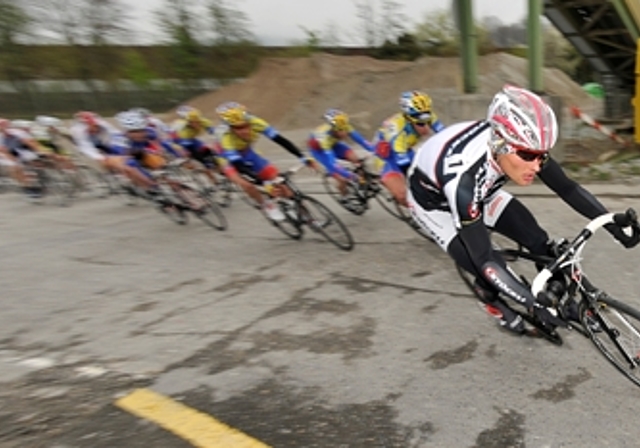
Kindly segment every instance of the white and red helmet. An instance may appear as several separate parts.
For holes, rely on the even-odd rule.
[[[550,106],[542,100],[539,96],[528,90],[510,85],[506,85],[494,97],[492,102],[488,109],[487,120],[492,128],[492,136],[491,141],[493,149],[501,147],[510,152],[518,150],[541,153],[549,151],[555,144],[558,137],[558,125],[556,117]]]

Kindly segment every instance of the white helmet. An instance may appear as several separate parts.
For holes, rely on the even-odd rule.
[[[558,125],[555,114],[549,105],[542,100],[539,96],[528,90],[510,85],[506,85],[494,97],[492,102],[488,109],[487,120],[492,128],[491,144],[493,148],[505,147],[508,152],[519,150],[533,152],[547,152],[554,146],[558,137]]]
[[[21,119],[17,119],[19,120],[15,120],[11,121],[11,127],[18,129],[25,130],[30,130],[34,123],[33,121]]]
[[[145,117],[139,113],[130,111],[126,111],[120,113],[116,115],[116,119],[122,128],[127,131],[138,130],[146,129],[148,125]]]
[[[62,126],[62,120],[58,119],[59,118],[48,116],[40,115],[35,118],[35,123],[40,126],[47,127],[53,127],[57,128]]]
[[[189,113],[195,110],[197,110],[193,107],[188,105],[180,105],[176,110],[177,115],[181,118],[186,118]]]

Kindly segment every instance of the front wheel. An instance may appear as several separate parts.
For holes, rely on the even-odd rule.
[[[311,197],[303,196],[299,206],[300,220],[315,232],[321,234],[329,241],[341,249],[349,251],[353,249],[355,243],[351,234],[346,226],[331,210],[319,201]]]
[[[597,300],[597,308],[593,308],[584,300],[580,303],[579,310],[580,320],[588,336],[601,353],[624,375],[636,385],[640,387],[640,311],[603,294]]]
[[[375,198],[382,208],[397,219],[404,220],[397,206],[397,202],[393,196],[385,186],[380,184],[380,190],[375,196]]]
[[[212,228],[219,230],[225,230],[228,226],[227,221],[222,211],[216,201],[204,196],[205,206],[195,211],[196,216]]]

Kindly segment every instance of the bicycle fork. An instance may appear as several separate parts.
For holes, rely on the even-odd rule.
[[[600,298],[607,297],[606,293],[597,290],[595,293],[590,293],[588,298],[589,310],[592,314],[589,318],[594,319],[613,342],[616,347],[628,362],[631,369],[637,368],[640,363],[640,348],[636,348],[633,354],[633,347],[626,348],[622,341],[623,336],[616,326],[609,320],[605,314],[600,312],[600,307],[607,307],[606,303],[600,301]],[[620,315],[615,309],[611,310],[617,314],[619,321],[624,324],[627,329],[637,334],[638,332],[627,320],[624,316]]]

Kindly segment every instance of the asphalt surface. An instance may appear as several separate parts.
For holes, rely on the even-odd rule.
[[[230,227],[225,233],[214,230],[193,218],[187,226],[177,226],[146,204],[127,206],[121,198],[81,199],[66,209],[48,204],[34,205],[15,193],[0,195],[0,286],[2,301],[0,316],[0,447],[189,447],[190,443],[113,405],[116,399],[137,388],[149,388],[205,413],[273,447],[637,447],[640,430],[636,420],[640,389],[622,376],[579,334],[564,332],[565,345],[557,347],[542,340],[506,335],[481,311],[457,275],[447,256],[375,205],[363,216],[350,215],[321,193],[315,196],[336,211],[352,231],[357,243],[353,252],[343,252],[308,232],[301,241],[290,240],[238,199],[225,211]],[[625,251],[606,235],[596,235],[585,252],[584,268],[595,283],[639,309],[640,250]],[[539,185],[524,190],[514,189],[553,236],[573,236],[586,222]],[[635,187],[619,185],[589,186],[611,210],[639,207]],[[318,179],[302,173],[299,184],[306,192],[322,192]]]

